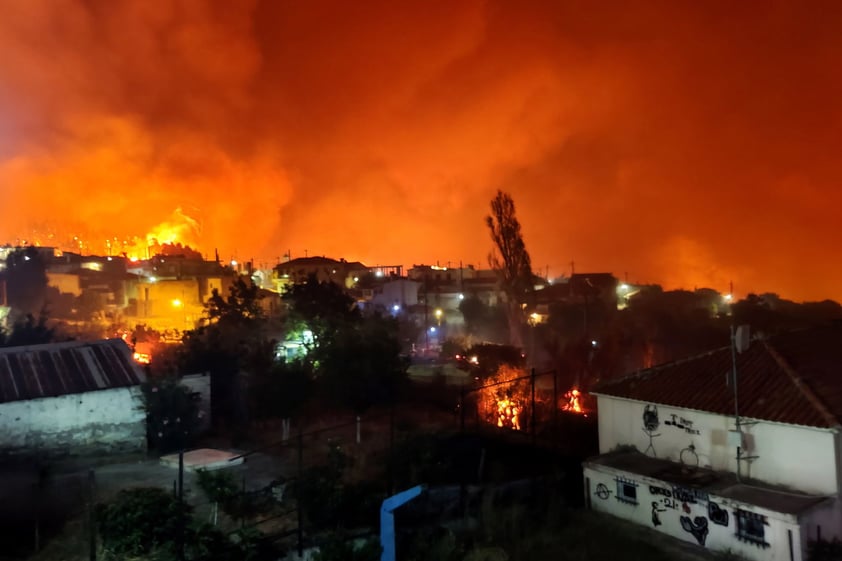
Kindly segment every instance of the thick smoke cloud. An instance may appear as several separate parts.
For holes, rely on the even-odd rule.
[[[142,235],[180,209],[200,222],[198,241],[204,253],[273,260],[287,252],[342,256],[371,263],[462,262],[484,265],[490,242],[482,221],[494,192],[501,187],[514,195],[534,264],[556,275],[575,270],[607,270],[635,281],[661,282],[667,286],[712,286],[724,291],[733,280],[736,292],[773,291],[798,299],[842,298],[836,210],[842,202],[842,171],[835,150],[842,140],[842,80],[835,65],[842,51],[842,7],[838,3],[776,4],[576,2],[244,2],[0,0],[6,15],[0,22],[0,193],[4,204],[0,234],[11,240],[27,228],[48,224],[62,235]]]

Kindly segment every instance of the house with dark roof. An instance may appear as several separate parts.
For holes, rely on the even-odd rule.
[[[359,278],[370,272],[370,269],[360,262],[349,262],[344,259],[337,260],[322,256],[313,256],[293,259],[276,265],[273,272],[273,283],[276,291],[282,293],[289,284],[306,282],[310,276],[315,276],[318,281],[322,282],[329,281],[346,288],[352,288]]]
[[[91,342],[72,342],[5,348],[0,349],[0,454],[79,455],[98,453],[136,452],[146,450],[146,424],[139,385],[145,380],[144,373],[132,359],[130,348],[121,338]]]
[[[810,540],[842,538],[842,350],[842,326],[830,326],[783,334],[751,343],[740,351],[727,347],[706,354],[640,371],[624,378],[600,384],[593,392],[598,401],[600,455],[584,463],[586,501],[590,508],[624,518],[710,549],[735,552],[748,559],[799,561],[805,558]]]

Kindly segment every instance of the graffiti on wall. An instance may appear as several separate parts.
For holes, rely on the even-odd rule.
[[[682,529],[691,534],[697,541],[699,545],[704,546],[709,531],[707,518],[700,516],[695,517],[691,522],[690,516],[682,516],[680,519]]]
[[[644,407],[642,419],[643,419],[643,431],[649,438],[649,446],[644,450],[644,454],[648,454],[650,449],[654,458],[656,454],[653,442],[654,438],[660,436],[660,434],[655,433],[660,425],[658,414],[657,405],[649,404]]]
[[[651,504],[652,506],[652,510],[651,514],[653,526],[656,527],[661,525],[662,523],[659,516],[659,513],[666,512],[667,509],[661,507],[657,501],[653,501]]]
[[[683,430],[688,434],[699,435],[701,432],[693,427],[693,421],[675,414],[670,414],[669,419],[663,423],[667,426],[671,426]]]
[[[662,487],[654,486],[650,485],[649,488],[650,494],[654,497],[658,497],[661,502],[666,509],[678,509],[679,505],[677,501],[673,497],[672,490]]]
[[[609,498],[611,494],[611,492],[608,488],[604,483],[599,483],[596,487],[595,494],[599,499],[605,500]]]
[[[709,498],[709,494],[701,489],[689,488],[681,486],[672,486],[672,496],[678,501],[683,503],[694,504],[701,502],[708,502]]]
[[[729,524],[729,515],[728,511],[722,508],[714,502],[710,501],[708,504],[708,517],[713,524],[727,527]]]

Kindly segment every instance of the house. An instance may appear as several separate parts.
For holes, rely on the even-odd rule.
[[[321,256],[315,256],[293,259],[275,266],[272,280],[275,291],[282,293],[289,284],[306,282],[310,276],[315,276],[319,282],[330,281],[349,289],[363,276],[370,273],[370,269],[359,262],[349,262],[344,259],[337,260]]]
[[[794,332],[754,341],[741,353],[726,347],[696,357],[655,367],[598,386],[594,391],[598,401],[600,455],[583,463],[587,505],[594,510],[606,512],[713,550],[730,550],[752,560],[803,561],[810,540],[842,538],[842,435],[842,327],[837,325]]]
[[[130,349],[121,338],[91,342],[69,342],[0,349],[0,454],[79,455],[97,453],[146,451],[146,425],[139,386],[145,379],[143,371],[132,361]]]

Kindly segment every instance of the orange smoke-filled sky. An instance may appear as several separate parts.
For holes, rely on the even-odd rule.
[[[471,263],[484,266],[491,242],[483,220],[496,189],[512,193],[535,268],[557,276],[571,271],[611,271],[621,277],[676,287],[710,286],[726,292],[732,280],[737,294],[772,291],[794,299],[842,298],[842,229],[836,216],[842,203],[842,72],[842,2],[510,1],[392,1],[0,0],[0,241],[53,233],[59,242],[78,235],[96,244],[109,237],[143,236],[159,224],[187,215],[198,222],[188,241],[208,255],[274,261],[288,251],[358,259],[370,264]]]

